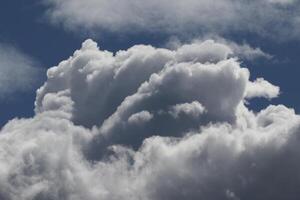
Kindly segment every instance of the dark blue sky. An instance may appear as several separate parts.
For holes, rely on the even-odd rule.
[[[101,36],[97,34],[82,33],[78,34],[65,30],[63,27],[51,25],[45,17],[45,7],[34,0],[2,0],[0,11],[0,42],[15,46],[23,52],[35,59],[40,63],[40,67],[46,69],[57,64],[64,59],[70,56],[81,44],[87,38],[91,38],[95,40],[99,43],[101,49],[106,49],[112,51],[116,51],[120,49],[125,49],[135,44],[151,44],[155,46],[162,46],[168,39],[172,35],[153,34],[141,33],[126,35],[122,35],[119,33],[107,33],[101,32]],[[266,60],[244,61],[242,65],[248,67],[251,73],[251,79],[258,77],[262,77],[274,84],[280,86],[282,92],[279,98],[272,100],[272,104],[284,104],[295,109],[299,114],[300,108],[300,96],[298,95],[300,82],[299,78],[300,70],[298,64],[300,60],[299,54],[300,48],[300,41],[292,40],[278,42],[250,34],[233,33],[222,37],[238,42],[246,42],[255,47],[259,47],[266,52],[274,56],[273,60]],[[1,117],[0,120],[0,126],[13,117],[27,117],[33,115],[33,111],[35,95],[35,89],[40,86],[45,78],[45,73],[40,79],[39,84],[30,92],[20,94],[16,94],[13,98],[8,98],[0,102]],[[258,110],[271,103],[266,100],[257,99],[251,101],[251,108]]]

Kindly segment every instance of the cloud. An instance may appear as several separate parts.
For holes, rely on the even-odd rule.
[[[293,199],[293,195],[298,194],[295,186],[299,183],[299,179],[293,175],[293,171],[285,174],[284,167],[292,165],[294,170],[299,166],[299,162],[286,158],[287,154],[298,160],[296,144],[292,140],[298,138],[299,128],[299,119],[293,112],[283,107],[270,107],[260,113],[256,123],[261,123],[262,118],[273,118],[267,125],[244,130],[235,129],[229,126],[224,125],[211,127],[202,129],[201,134],[193,134],[180,140],[157,137],[146,140],[143,147],[140,151],[139,160],[146,169],[141,179],[146,181],[144,187],[144,191],[151,197],[148,199],[197,199],[201,198],[206,199],[231,199],[228,197],[235,197],[235,199],[263,199],[267,198],[282,199],[282,198]],[[280,114],[291,117],[291,122],[285,121],[289,118],[281,118]],[[286,187],[281,188],[282,181],[287,181]],[[288,131],[283,130],[288,127]]]
[[[259,48],[258,47],[254,48],[252,47],[248,44],[247,43],[239,44],[232,42],[227,41],[223,39],[221,42],[223,41],[223,43],[228,45],[231,48],[235,55],[239,57],[240,59],[253,60],[260,58],[268,59],[268,60],[272,59],[273,56],[263,51]],[[218,42],[220,42],[219,40]]]
[[[33,89],[33,88],[39,80],[39,76],[41,71],[37,66],[38,65],[36,61],[26,55],[15,48],[11,46],[4,44],[0,44],[0,100],[11,98],[12,94],[19,92],[25,92]]]
[[[227,58],[232,54],[233,54],[233,50],[227,45],[221,43],[217,43],[213,40],[210,40],[198,41],[197,40],[190,44],[185,44],[178,47],[177,52],[177,60],[183,62],[193,61],[206,62],[215,62],[226,59]]]
[[[198,51],[205,51],[207,55],[205,56],[209,57],[209,53],[210,54],[216,55],[215,51],[219,51],[220,58],[225,58],[229,56],[235,56],[239,58],[239,59],[252,61],[258,59],[265,59],[269,60],[273,58],[273,56],[257,47],[253,47],[246,43],[245,42],[241,44],[231,41],[225,39],[221,37],[213,35],[209,35],[202,38],[193,40],[189,44],[185,44],[180,41],[177,37],[171,37],[169,41],[164,45],[168,48],[173,49],[181,49],[182,52],[185,49],[189,49],[189,51],[196,52],[196,47]],[[194,57],[191,55],[187,51],[187,56]],[[210,48],[210,51],[203,49]],[[215,45],[211,45],[212,42]]]
[[[180,136],[186,131],[211,122],[229,122],[233,123],[236,119],[235,113],[237,108],[244,96],[245,89],[249,81],[249,71],[245,68],[241,68],[239,62],[231,57],[232,51],[228,46],[210,40],[184,45],[175,50],[171,50],[142,45],[136,45],[127,50],[119,51],[115,55],[111,52],[99,50],[95,42],[88,40],[83,43],[81,50],[77,51],[67,60],[48,70],[48,79],[38,91],[36,101],[36,112],[40,113],[48,109],[48,105],[52,104],[67,116],[76,124],[90,128],[94,126],[99,128],[98,137],[103,139],[99,139],[100,143],[94,145],[104,147],[115,143],[134,146],[133,147],[138,148],[146,137],[156,134]],[[190,102],[197,101],[207,110],[200,118],[187,115],[180,115],[180,120],[174,119],[173,115],[168,114],[170,107]],[[143,126],[137,126],[132,123],[134,119],[142,119],[134,114],[148,111],[154,117]],[[54,94],[69,101],[68,109],[60,109],[66,106],[64,101],[61,107],[57,105],[58,100],[52,103],[45,96]]]
[[[267,81],[262,78],[259,78],[254,81],[255,82],[250,82],[247,87],[246,94],[246,98],[251,99],[249,98],[258,97],[262,97],[270,99],[274,98],[279,96],[280,90],[280,88],[271,84]]]
[[[271,105],[256,113],[248,109],[244,103],[246,98],[263,97],[269,98],[277,96],[279,88],[261,78],[253,82],[249,80],[249,70],[241,66],[238,60],[227,55],[229,47],[212,41],[182,46],[174,50],[138,45],[114,54],[100,49],[93,40],[87,40],[73,56],[48,70],[46,82],[37,92],[35,117],[25,119],[13,119],[0,130],[0,199],[70,199],[74,200],[117,199],[133,200],[164,199],[246,199],[297,199],[299,195],[298,187],[300,179],[297,175],[300,165],[299,148],[300,118],[294,110],[281,105]]]
[[[267,0],[272,3],[283,4],[291,4],[297,1],[293,0]]]
[[[163,0],[144,1],[126,0],[121,2],[113,0],[89,0],[85,1],[77,0],[71,0],[67,1],[59,0],[44,0],[47,10],[47,14],[51,21],[56,24],[62,24],[68,29],[77,31],[82,30],[95,31],[99,33],[98,30],[112,32],[123,33],[149,32],[154,33],[181,34],[185,35],[198,33],[203,34],[212,33],[221,35],[229,33],[242,32],[247,32],[254,33],[263,37],[270,38],[277,41],[287,39],[299,39],[299,2],[290,0],[259,0],[249,1],[221,0],[214,2],[207,0],[189,0],[185,1]]]
[[[178,115],[185,114],[196,118],[198,117],[205,112],[205,109],[199,102],[195,101],[191,102],[193,103],[188,103],[178,104],[174,106],[172,106],[169,112],[174,118],[178,118],[180,116]]]
[[[136,125],[142,124],[146,122],[151,120],[153,117],[153,115],[147,111],[143,111],[136,113],[132,115],[128,118],[128,122],[131,124],[138,124]]]

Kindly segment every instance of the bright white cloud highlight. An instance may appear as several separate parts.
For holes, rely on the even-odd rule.
[[[179,116],[179,115],[183,114],[191,116],[195,118],[199,117],[199,116],[205,112],[205,109],[199,102],[195,101],[191,102],[193,103],[188,103],[178,104],[174,106],[172,106],[169,112],[174,118],[178,118]]]
[[[261,97],[267,98],[269,99],[273,98],[278,97],[278,96],[280,92],[280,88],[277,86],[275,86],[270,83],[262,78],[259,78],[254,81],[255,82],[250,82],[247,86],[246,94],[246,98]]]

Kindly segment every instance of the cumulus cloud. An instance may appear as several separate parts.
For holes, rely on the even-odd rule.
[[[300,165],[299,142],[300,118],[294,110],[281,105],[271,105],[256,114],[244,106],[245,98],[263,97],[268,98],[277,96],[280,89],[261,78],[253,82],[249,80],[249,70],[241,66],[238,60],[229,56],[231,47],[207,40],[200,44],[185,45],[174,50],[138,45],[114,54],[100,49],[93,40],[87,40],[71,57],[48,70],[47,75],[48,79],[37,92],[35,117],[27,119],[15,119],[6,124],[0,131],[0,199],[70,199],[74,200],[117,199],[139,200],[182,199],[298,199],[300,179],[297,175]]]
[[[246,98],[261,97],[267,98],[269,99],[273,98],[278,97],[278,96],[280,92],[280,88],[277,86],[275,86],[270,83],[262,78],[259,78],[254,81],[255,82],[250,82],[247,86],[246,94]]]
[[[6,44],[0,44],[0,100],[11,98],[11,95],[17,92],[25,92],[32,89],[36,84],[40,78],[39,77],[41,70],[36,66],[38,65],[36,61],[13,47]]]
[[[84,1],[78,0],[71,0],[67,1],[59,0],[44,0],[47,10],[47,14],[52,22],[58,24],[62,23],[66,28],[78,31],[79,29],[92,30],[101,30],[113,32],[131,33],[134,32],[159,32],[175,34],[181,34],[198,33],[202,34],[211,33],[225,34],[235,32],[248,32],[255,33],[261,36],[275,39],[276,40],[291,38],[299,38],[299,5],[298,1],[288,0],[260,0],[246,1],[224,0],[215,1],[205,0],[182,0],[178,1],[170,0],[158,0],[146,1],[126,0],[121,2],[113,0],[88,0]]]
[[[217,43],[213,40],[207,40],[203,41],[196,41],[190,44],[185,44],[178,47],[177,52],[177,60],[182,62],[185,61],[187,62],[190,61],[209,62],[216,62],[222,60],[223,60],[229,57],[229,55],[233,54],[233,50],[227,45],[225,45],[221,43]]]
[[[59,93],[60,98],[70,99],[71,109],[63,109],[75,124],[84,126],[89,128],[95,126],[99,128],[98,138],[106,137],[97,145],[104,147],[112,143],[131,144],[137,149],[145,138],[154,134],[173,135],[181,135],[186,131],[214,121],[227,122],[233,123],[236,118],[235,113],[238,105],[243,98],[249,77],[249,71],[245,68],[241,68],[239,62],[230,56],[232,52],[231,48],[223,44],[217,43],[212,40],[184,45],[175,50],[171,50],[141,45],[136,45],[125,51],[120,51],[115,54],[100,50],[95,42],[87,39],[80,50],[76,51],[71,58],[48,70],[48,81],[37,91],[36,112],[40,113],[44,111],[44,97],[53,93]],[[179,104],[189,103],[197,100],[207,110],[201,117],[192,119],[187,115],[180,115],[181,120],[177,121],[168,113],[169,107]],[[149,111],[154,118],[143,127],[133,125],[131,116],[143,111]],[[46,104],[50,104],[49,99]]]

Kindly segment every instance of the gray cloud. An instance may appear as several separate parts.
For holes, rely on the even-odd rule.
[[[126,0],[121,2],[112,0],[85,0],[87,1],[75,0],[66,1],[60,0],[44,0],[47,8],[47,14],[51,21],[56,24],[63,24],[66,28],[77,31],[82,29],[90,31],[94,31],[101,30],[113,32],[131,33],[136,32],[145,32],[155,33],[159,32],[171,34],[182,34],[186,35],[192,33],[205,34],[209,33],[220,34],[236,32],[249,32],[257,34],[263,37],[271,38],[277,41],[287,39],[299,39],[299,5],[298,1],[288,0],[258,0],[246,1],[224,0],[215,1],[203,0],[186,0],[182,1],[164,0],[141,1],[131,0]]]
[[[299,126],[299,117],[294,115],[294,113],[286,108],[280,106],[278,107],[270,107],[258,114],[256,123],[263,125],[256,128],[241,130],[224,125],[208,127],[201,130],[201,134],[193,134],[183,139],[177,140],[172,140],[165,138],[152,138],[146,141],[141,151],[142,156],[138,159],[142,159],[146,169],[141,180],[146,180],[144,191],[151,197],[148,199],[267,199],[296,199],[299,194],[296,188],[299,183],[299,177],[294,176],[295,171],[283,172],[287,168],[295,170],[299,167],[299,157],[297,149]],[[291,118],[291,122],[286,121]],[[285,117],[280,116],[284,113]],[[264,124],[265,119],[268,123]],[[287,131],[284,129],[289,127]]]
[[[249,81],[249,71],[245,68],[241,68],[237,59],[233,58],[234,53],[230,46],[209,40],[182,45],[175,50],[171,50],[141,45],[134,46],[127,50],[119,51],[114,55],[109,52],[100,50],[92,40],[86,40],[80,50],[76,51],[71,58],[48,70],[48,81],[37,91],[36,110],[37,114],[50,109],[58,109],[71,119],[75,124],[84,126],[89,128],[95,126],[99,128],[98,139],[95,145],[103,147],[114,143],[128,145],[138,148],[146,137],[157,134],[167,136],[181,136],[186,131],[197,128],[202,125],[212,122],[227,122],[234,123],[236,119],[236,110],[247,92],[248,97],[264,96],[270,98],[277,96],[266,96],[262,94],[269,94],[268,88],[276,87],[266,81],[264,83],[270,87],[259,87],[259,93],[256,93],[258,85]],[[179,115],[179,119],[174,117],[169,111],[173,106],[194,102],[200,103],[205,109],[200,117],[194,117],[187,113]],[[145,114],[144,111],[151,113],[151,118],[143,127],[131,122],[144,118],[136,114]],[[91,147],[92,155],[95,148]]]
[[[132,115],[128,118],[128,122],[131,124],[135,124],[139,125],[151,120],[153,117],[153,115],[147,111],[143,111],[136,113]]]
[[[281,105],[271,105],[256,114],[244,106],[245,98],[263,97],[270,98],[278,96],[278,88],[262,78],[253,82],[249,81],[249,71],[241,66],[237,59],[230,57],[227,53],[232,48],[212,41],[187,45],[176,50],[161,49],[140,45],[114,54],[99,49],[94,41],[88,40],[70,58],[49,69],[47,73],[48,78],[44,85],[37,91],[36,114],[32,119],[15,119],[6,124],[0,131],[0,198],[5,199],[37,199],[41,200],[58,199],[76,200],[117,199],[139,200],[182,199],[243,199],[247,200],[258,199],[297,199],[299,195],[298,187],[300,179],[297,175],[300,165],[299,144],[300,117],[293,110]]]
[[[206,51],[207,55],[205,56],[209,56],[209,54],[218,54],[215,52],[219,52],[220,57],[226,58],[227,57],[231,55],[235,55],[235,56],[239,57],[239,59],[252,61],[258,59],[265,59],[269,60],[273,58],[273,56],[266,52],[265,52],[258,47],[253,47],[246,43],[245,42],[241,44],[231,41],[225,39],[219,36],[217,36],[213,34],[209,34],[201,38],[195,39],[193,39],[190,43],[194,45],[194,48],[198,48],[198,51],[204,51],[206,45],[211,51]],[[165,46],[171,49],[178,49],[176,48],[184,49],[186,45],[187,47],[191,52],[193,48],[191,45],[184,44],[176,37],[171,37]],[[213,43],[217,43],[214,47],[213,49],[210,44],[211,42]],[[194,56],[187,54],[188,55],[192,57]],[[202,47],[199,46],[200,43]]]

